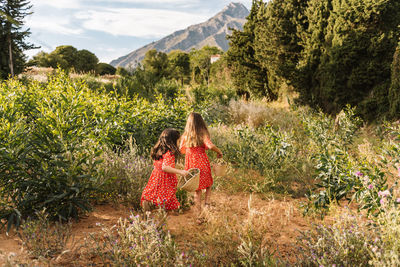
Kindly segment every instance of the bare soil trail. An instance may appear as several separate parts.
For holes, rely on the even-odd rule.
[[[184,251],[189,248],[194,248],[198,247],[201,237],[206,233],[212,233],[217,221],[222,222],[226,220],[228,228],[230,222],[237,223],[244,222],[249,219],[249,214],[254,213],[263,218],[266,228],[265,240],[270,246],[279,249],[279,255],[289,260],[294,260],[296,252],[295,248],[296,238],[300,232],[309,229],[312,218],[303,216],[299,210],[300,200],[291,198],[276,200],[277,199],[264,200],[254,194],[250,199],[250,194],[231,194],[215,191],[212,196],[212,202],[210,206],[205,209],[204,215],[207,221],[199,226],[196,222],[196,211],[194,207],[182,214],[175,216],[169,215],[167,219],[167,228],[173,236],[180,248]],[[81,243],[88,234],[94,232],[100,232],[102,227],[106,226],[110,227],[118,222],[118,218],[127,218],[131,213],[128,207],[122,206],[116,207],[112,205],[99,205],[94,208],[94,211],[89,214],[78,222],[73,223],[73,234],[75,243]],[[0,234],[0,263],[4,263],[11,252],[16,255],[15,258],[19,259],[23,258],[29,262],[16,233],[11,233],[8,237],[3,230]]]

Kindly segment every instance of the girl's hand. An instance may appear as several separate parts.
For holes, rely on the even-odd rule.
[[[190,173],[189,172],[185,170],[181,170],[180,173],[181,176],[186,176]]]

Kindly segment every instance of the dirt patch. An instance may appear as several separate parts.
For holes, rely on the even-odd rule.
[[[225,218],[227,223],[231,220],[237,222],[243,222],[247,220],[252,212],[262,216],[267,224],[267,230],[265,240],[269,243],[270,247],[276,247],[279,251],[279,255],[287,259],[294,259],[296,252],[294,246],[296,238],[300,232],[309,228],[311,218],[303,217],[298,208],[299,204],[299,200],[289,199],[284,198],[279,200],[274,199],[264,200],[254,195],[250,198],[250,194],[230,194],[222,192],[213,192],[212,199],[212,204],[209,208],[205,209],[204,215],[206,219],[205,223],[201,225],[196,224],[196,211],[193,206],[190,210],[176,216],[170,215],[167,220],[167,228],[175,239],[179,247],[184,251],[190,247],[198,247],[203,233],[212,233],[215,220]],[[90,233],[95,232],[101,232],[101,227],[105,226],[110,227],[115,224],[119,218],[128,218],[131,212],[127,207],[121,206],[117,207],[110,205],[102,205],[94,207],[94,211],[89,214],[78,222],[73,223],[73,233],[75,243],[82,243],[84,238]],[[17,236],[14,232],[8,236],[3,231],[0,235],[0,249],[2,256],[0,263],[5,263],[7,256],[11,253],[16,254],[16,258],[23,258],[27,261],[27,256],[23,249]]]

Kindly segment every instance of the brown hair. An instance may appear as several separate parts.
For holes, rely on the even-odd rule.
[[[193,112],[189,114],[185,128],[184,135],[183,133],[182,138],[185,142],[185,146],[188,147],[193,147],[202,146],[204,143],[204,137],[209,136],[209,132],[206,124],[202,117],[199,113],[197,113]]]
[[[177,143],[180,137],[180,133],[176,129],[170,128],[166,128],[161,134],[157,142],[151,151],[151,158],[154,160],[160,160],[165,153],[169,151],[171,151],[176,157],[181,155],[180,154]]]

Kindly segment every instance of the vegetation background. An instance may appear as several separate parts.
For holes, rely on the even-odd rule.
[[[400,244],[397,239],[400,227],[398,180],[400,156],[399,98],[399,45],[400,3],[394,0],[254,1],[248,20],[242,31],[234,30],[229,38],[231,46],[226,53],[214,47],[204,47],[190,52],[174,51],[167,53],[150,50],[136,69],[115,68],[99,61],[93,53],[70,46],[60,46],[50,53],[40,53],[26,64],[23,51],[32,47],[23,40],[31,33],[22,30],[23,18],[30,12],[29,0],[0,1],[0,35],[2,40],[0,54],[0,218],[6,233],[17,232],[28,258],[8,258],[9,264],[32,260],[54,264],[67,255],[75,265],[91,262],[116,266],[145,265],[211,265],[266,266],[294,265],[308,266],[395,266],[400,264]],[[172,126],[182,131],[187,115],[193,111],[200,112],[209,125],[213,140],[223,151],[229,172],[215,180],[214,191],[234,197],[249,196],[247,218],[228,221],[227,206],[208,211],[202,233],[192,240],[187,235],[173,236],[168,231],[163,210],[149,217],[140,213],[140,195],[152,169],[148,152],[163,129]],[[290,241],[290,250],[297,258],[282,254],[266,241],[269,211],[253,208],[252,196],[271,202],[276,198],[290,198],[296,206],[283,211],[289,221],[295,208],[316,223],[307,225],[308,231]],[[71,225],[89,214],[98,204],[122,203],[133,210],[111,227],[106,227],[88,236],[78,249],[70,249]],[[183,216],[191,206],[191,195],[178,189]],[[180,244],[194,240],[193,246],[186,252]],[[216,63],[210,63],[210,57],[216,54],[223,55]],[[39,80],[33,73],[43,71],[48,68]],[[323,220],[318,219],[335,215],[339,218]],[[27,65],[36,66],[23,73]],[[350,205],[344,213],[342,205]]]

